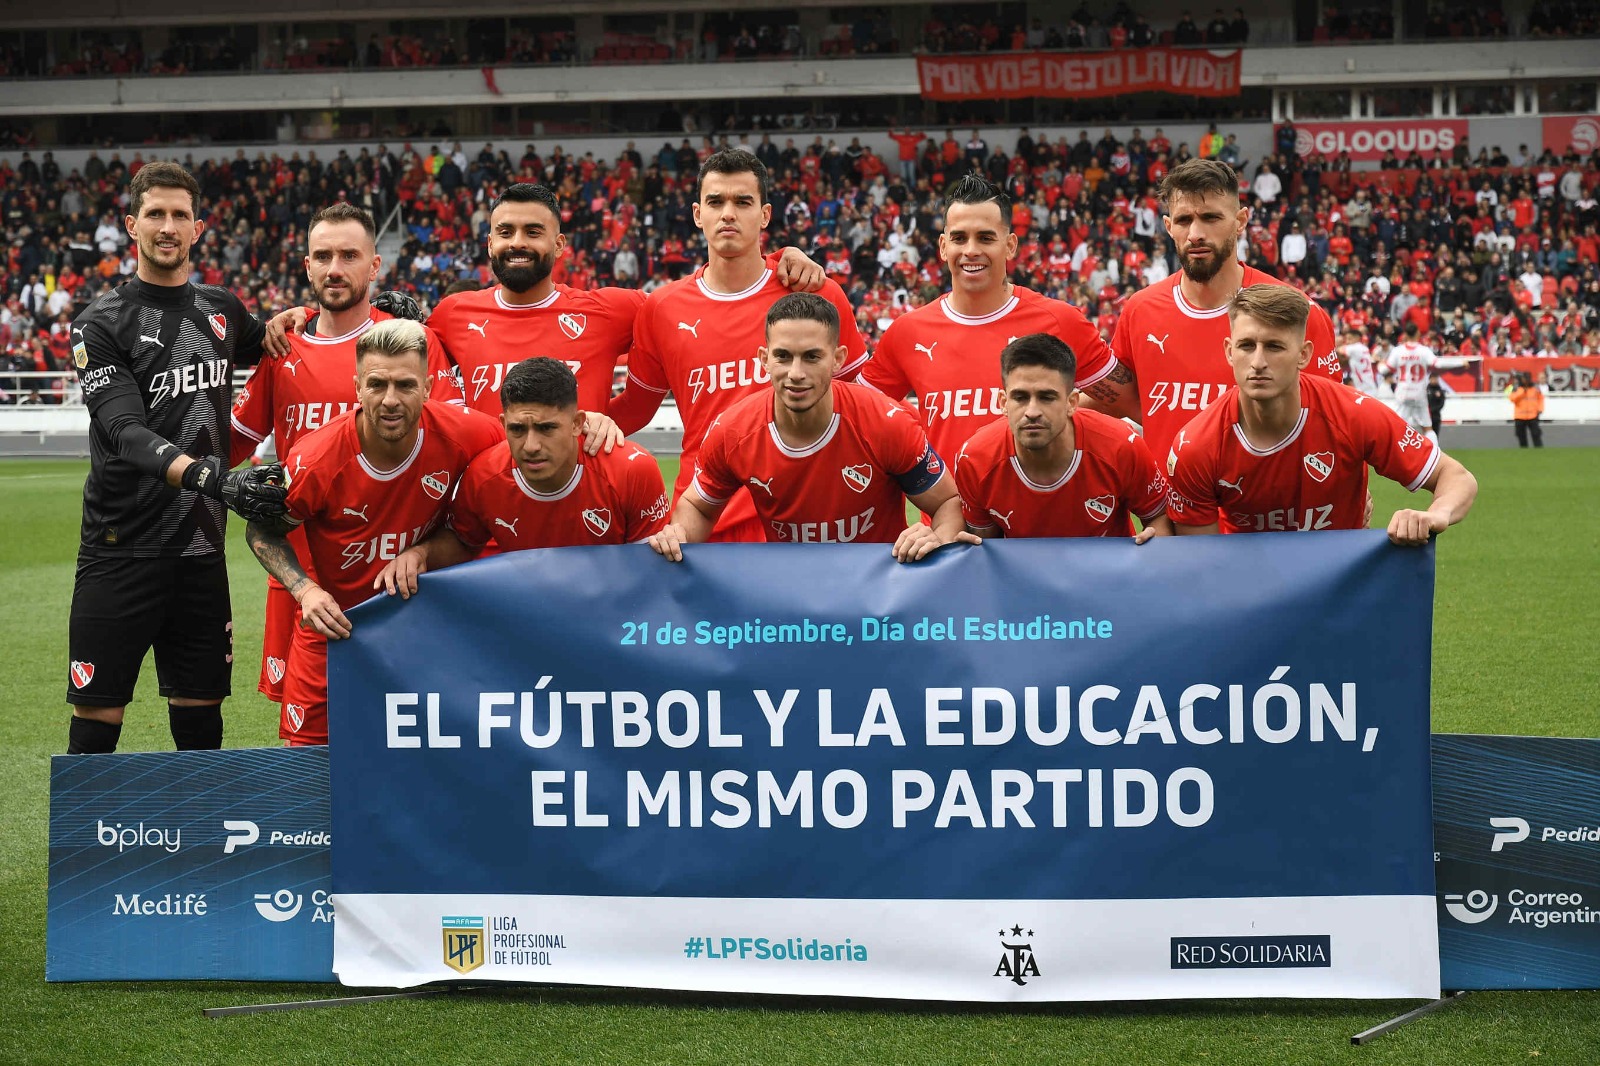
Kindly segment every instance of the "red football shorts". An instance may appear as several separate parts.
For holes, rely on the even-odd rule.
[[[284,681],[294,632],[300,621],[299,607],[291,594],[278,581],[268,578],[263,636],[263,650],[258,690],[274,703],[282,703]]]
[[[280,714],[280,736],[289,746],[324,745],[328,742],[327,719],[327,640],[312,629],[296,625],[283,691],[283,699]]]

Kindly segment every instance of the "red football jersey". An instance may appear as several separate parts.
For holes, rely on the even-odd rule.
[[[649,452],[632,443],[591,457],[580,452],[572,477],[562,489],[553,493],[540,493],[525,482],[504,440],[501,444],[477,456],[465,471],[450,507],[449,523],[456,536],[470,548],[481,549],[492,539],[505,551],[547,547],[629,543],[647,538],[666,524],[670,509],[658,463]]]
[[[298,443],[286,462],[290,482],[287,504],[290,517],[303,524],[318,582],[346,610],[373,595],[372,582],[387,563],[432,532],[444,518],[452,491],[472,458],[506,439],[498,420],[458,406],[430,401],[424,404],[415,449],[401,465],[391,471],[375,471],[362,454],[356,426],[361,411],[351,411]]]
[[[1072,417],[1076,451],[1067,471],[1051,485],[1032,481],[1021,466],[1010,424],[1003,418],[989,423],[964,444],[953,466],[966,522],[975,529],[1001,529],[1006,537],[1080,537],[1133,535],[1132,514],[1147,522],[1166,513],[1168,486],[1142,438],[1119,419],[1079,408]]]
[[[862,380],[897,400],[916,395],[920,417],[935,448],[943,455],[952,455],[974,434],[1004,410],[999,360],[1000,352],[1014,338],[1035,333],[1050,333],[1070,346],[1077,358],[1076,383],[1080,389],[1103,379],[1117,362],[1104,340],[1077,307],[1018,286],[1000,310],[978,318],[959,314],[950,307],[948,295],[898,318],[883,334],[872,357],[862,371]]]
[[[368,320],[346,335],[325,338],[314,335],[315,317],[308,323],[306,333],[288,335],[291,350],[286,356],[263,358],[236,396],[232,412],[233,444],[230,457],[234,466],[245,459],[271,433],[278,456],[287,456],[302,435],[329,423],[356,406],[355,365],[356,342],[374,323],[393,317],[375,309]],[[438,337],[426,326],[428,337],[428,364],[432,379],[430,399],[461,404],[461,391]]]
[[[1239,393],[1233,389],[1181,430],[1168,454],[1166,471],[1170,482],[1168,513],[1176,523],[1204,526],[1216,520],[1222,533],[1280,530],[1362,529],[1369,466],[1414,492],[1426,482],[1438,465],[1441,451],[1383,403],[1340,384],[1303,374],[1300,381],[1302,412],[1297,425],[1281,444],[1261,451],[1248,442],[1239,421]]]
[[[1178,430],[1235,384],[1223,347],[1231,332],[1226,307],[1204,310],[1192,307],[1182,297],[1179,272],[1130,296],[1114,331],[1112,346],[1117,358],[1134,372],[1139,389],[1144,434],[1153,455],[1162,455],[1169,449]],[[1304,374],[1342,382],[1331,320],[1322,306],[1312,302],[1306,334],[1313,343],[1314,359]],[[1265,273],[1245,265],[1242,286],[1281,282]]]
[[[712,426],[700,451],[691,481],[702,498],[717,504],[747,488],[767,542],[894,542],[905,528],[905,496],[929,491],[942,475],[944,466],[919,424],[904,407],[867,387],[836,381],[832,385],[834,412],[830,425],[818,441],[800,450],[783,443],[774,420],[774,402],[770,388],[738,402]]]
[[[716,419],[744,398],[757,395],[772,403],[770,379],[757,354],[765,342],[765,317],[772,304],[790,291],[778,282],[770,265],[754,285],[738,294],[722,294],[709,289],[703,281],[704,269],[650,293],[638,322],[628,366],[629,385],[664,395],[670,391],[675,397],[684,428],[681,463],[673,494],[675,500],[687,488],[702,441]],[[840,340],[849,354],[837,377],[848,378],[857,373],[868,353],[855,323],[854,310],[838,284],[828,279],[819,294],[834,304],[840,315]],[[762,540],[751,501],[742,493],[735,493],[719,521],[715,539]]]
[[[536,304],[521,306],[505,303],[499,287],[451,295],[440,302],[428,322],[439,335],[452,362],[459,368],[467,405],[498,417],[502,409],[499,393],[506,371],[526,358],[544,355],[567,363],[578,379],[580,409],[604,414],[611,395],[615,366],[633,344],[635,320],[645,298],[641,291],[621,288],[583,290],[557,285],[549,298]]]

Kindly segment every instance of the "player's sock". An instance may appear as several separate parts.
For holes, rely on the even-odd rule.
[[[202,706],[178,706],[169,704],[169,724],[177,750],[216,750],[222,747],[223,722],[219,703]]]
[[[67,755],[114,753],[119,742],[122,725],[74,715],[71,719],[69,727],[69,743]]]

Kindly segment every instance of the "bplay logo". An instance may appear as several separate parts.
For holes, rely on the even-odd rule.
[[[126,826],[121,823],[108,825],[102,820],[97,820],[97,843],[101,846],[111,847],[115,846],[120,853],[129,848],[146,847],[159,847],[171,854],[177,852],[181,845],[181,831],[147,827],[142,821],[135,826]]]
[[[1499,900],[1497,895],[1490,894],[1478,889],[1465,894],[1446,894],[1445,899],[1445,909],[1452,917],[1466,924],[1479,924],[1492,917],[1498,906]]]

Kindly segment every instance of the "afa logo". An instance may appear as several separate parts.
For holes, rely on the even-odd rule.
[[[558,326],[569,339],[576,340],[582,335],[586,328],[586,316],[582,314],[563,313],[558,316]]]
[[[1010,930],[1002,929],[998,933],[1004,951],[992,976],[1005,978],[1020,986],[1027,984],[1027,978],[1042,976],[1031,943],[1031,938],[1035,935],[1032,929],[1027,930],[1025,935],[1022,925],[1014,925]],[[1024,935],[1029,938],[1029,942],[1021,942]]]
[[[421,479],[421,484],[425,492],[434,500],[441,500],[448,490],[450,482],[450,473],[444,469],[425,475]]]
[[[478,968],[485,962],[484,941],[484,920],[482,916],[442,916],[442,930],[443,962],[458,973],[465,974]]]

